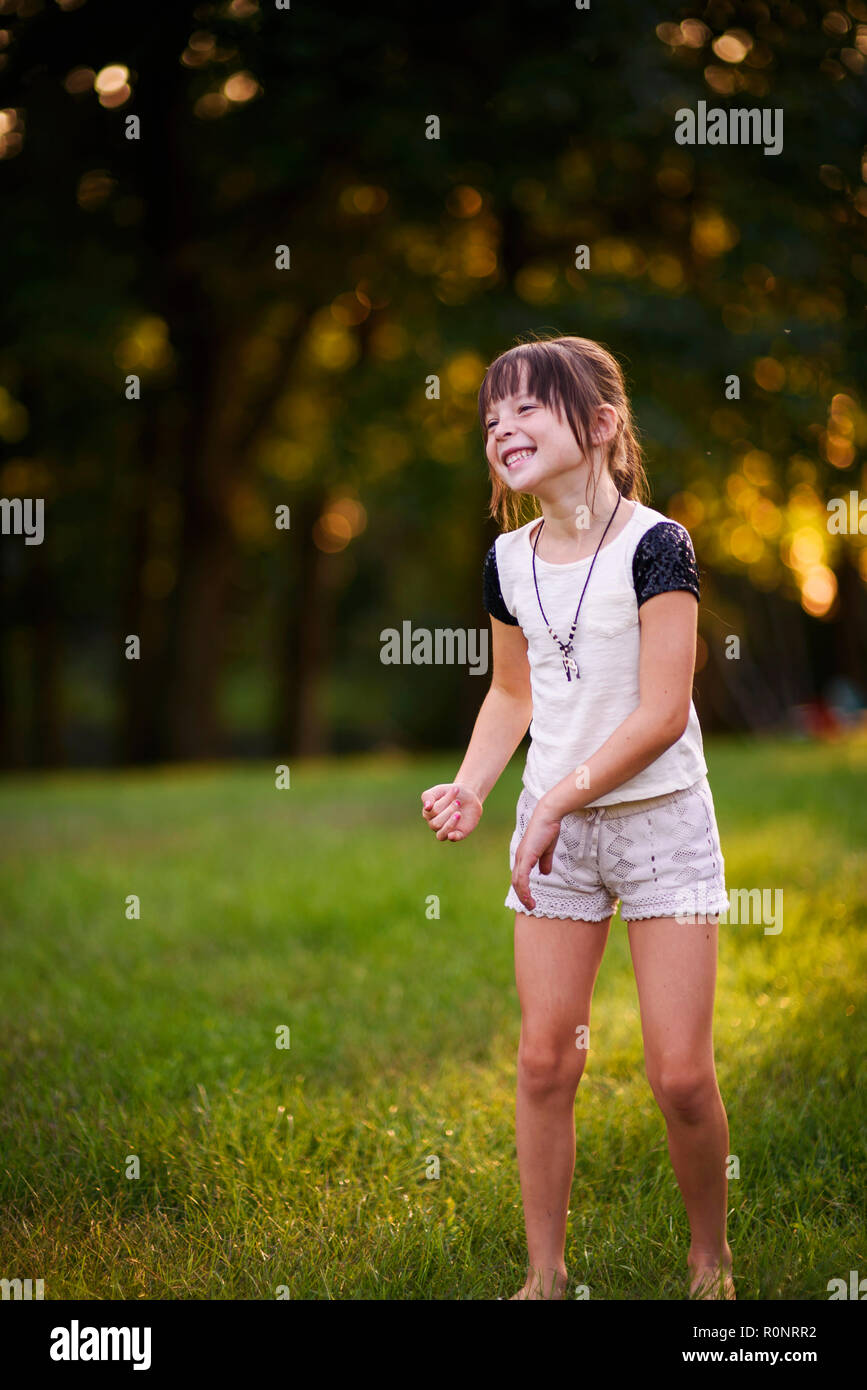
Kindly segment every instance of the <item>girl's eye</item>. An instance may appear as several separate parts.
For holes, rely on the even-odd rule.
[[[523,404],[518,409],[518,413],[526,409],[532,409],[536,408],[535,404]],[[497,423],[495,418],[486,423],[486,429],[489,430]]]

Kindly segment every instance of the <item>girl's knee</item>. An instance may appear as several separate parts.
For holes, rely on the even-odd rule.
[[[539,1097],[560,1093],[574,1093],[582,1075],[586,1058],[586,1050],[576,1048],[574,1038],[568,1037],[562,1043],[554,1039],[530,1041],[522,1039],[518,1053],[518,1078],[523,1089]]]
[[[716,1075],[712,1065],[700,1064],[690,1059],[669,1059],[654,1067],[648,1067],[648,1079],[655,1097],[664,1114],[688,1121],[701,1119],[715,1101],[718,1091]]]

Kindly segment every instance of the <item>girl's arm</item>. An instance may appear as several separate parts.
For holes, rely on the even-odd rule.
[[[512,883],[521,902],[532,910],[536,906],[529,889],[529,873],[538,862],[540,874],[550,873],[562,817],[618,786],[644,769],[682,736],[688,722],[694,671],[698,604],[694,595],[686,591],[666,591],[646,600],[639,609],[640,631],[639,704],[577,772],[564,778],[539,800],[516,852]]]
[[[692,593],[680,590],[661,593],[647,600],[639,609],[640,633],[639,705],[614,731],[584,765],[550,789],[538,804],[551,820],[560,820],[565,814],[577,810],[637,775],[683,735],[689,718],[695,662],[698,602]]]
[[[493,665],[491,685],[478,714],[469,745],[455,781],[472,789],[483,802],[524,737],[532,717],[532,702],[526,637],[520,627],[508,625],[491,616]]]
[[[453,783],[440,785],[422,793],[423,813],[439,839],[459,840],[466,837],[479,821],[484,801],[524,737],[532,717],[532,701],[526,639],[520,627],[504,623],[491,615],[493,666],[491,685],[480,708],[466,753]]]

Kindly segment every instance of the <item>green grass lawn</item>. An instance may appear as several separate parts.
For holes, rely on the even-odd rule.
[[[465,844],[438,844],[420,816],[420,790],[453,774],[457,759],[351,758],[292,766],[292,790],[275,790],[273,767],[259,766],[12,778],[0,785],[0,986],[3,998],[0,1277],[44,1278],[46,1298],[273,1299],[284,1285],[292,1298],[466,1299],[508,1297],[522,1282],[526,1255],[512,1124],[519,1013],[512,962],[513,915],[503,907],[521,755],[491,794],[479,829]],[[864,980],[867,975],[867,741],[830,745],[707,741],[728,886],[784,889],[784,931],[766,936],[760,925],[722,926],[715,1038],[719,1076],[741,1178],[730,1183],[730,1232],[740,1299],[827,1299],[827,1280],[866,1270]],[[687,1223],[667,1153],[664,1126],[644,1076],[637,1002],[624,924],[616,917],[594,997],[593,1046],[576,1104],[578,1154],[566,1251],[571,1275],[597,1299],[681,1299],[686,1289]],[[140,921],[124,915],[127,895],[141,898]],[[277,1028],[289,1026],[291,1047],[276,1047]],[[427,917],[429,895],[439,897],[439,919]],[[441,1164],[438,1180],[425,1177],[432,1155]]]

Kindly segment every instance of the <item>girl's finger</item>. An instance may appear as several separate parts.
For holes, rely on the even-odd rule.
[[[460,818],[459,811],[454,817],[446,820],[444,824],[437,833],[437,839],[444,839],[448,837],[449,831],[453,830]]]
[[[531,909],[535,908],[535,903],[530,894],[529,883],[529,874],[533,864],[524,867],[516,862],[513,878],[513,886],[516,893],[522,903]]]
[[[432,828],[439,829],[448,822],[456,803],[452,801],[448,806],[435,817],[431,819]]]

